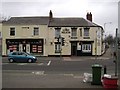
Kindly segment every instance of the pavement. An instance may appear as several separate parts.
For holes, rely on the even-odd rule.
[[[107,60],[113,58],[113,56],[111,52],[112,52],[112,49],[110,48],[108,49],[107,49],[105,53],[101,56],[97,56],[97,59],[96,56],[77,56],[63,57],[49,57],[39,56],[35,56],[40,60],[46,60],[44,61],[56,60],[69,61],[77,61],[90,60],[98,59],[101,60]],[[3,57],[2,60],[4,62],[6,62],[7,58],[6,60],[7,57]],[[7,60],[7,62],[8,62],[8,61]]]

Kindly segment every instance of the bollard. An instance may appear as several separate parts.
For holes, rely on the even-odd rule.
[[[107,74],[107,69],[105,64],[104,67],[104,74]]]

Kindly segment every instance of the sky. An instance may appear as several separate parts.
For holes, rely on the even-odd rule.
[[[3,17],[21,16],[47,16],[49,15],[49,11],[52,10],[53,14],[53,17],[82,17],[86,19],[86,16],[87,12],[91,12],[93,16],[93,22],[97,24],[102,26],[105,30],[105,34],[107,35],[111,34],[111,35],[115,36],[115,31],[117,27],[118,29],[118,1],[120,1],[120,0],[0,0],[0,15]]]

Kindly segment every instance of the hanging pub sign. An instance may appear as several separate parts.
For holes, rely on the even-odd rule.
[[[70,32],[70,30],[66,28],[62,30],[62,33],[65,34],[69,34]]]

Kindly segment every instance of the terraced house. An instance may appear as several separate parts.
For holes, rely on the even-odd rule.
[[[51,10],[49,13],[49,16],[39,17],[12,17],[7,21],[3,22],[2,33],[3,31],[2,40],[2,55],[6,55],[10,52],[15,51],[22,51],[30,53],[41,56],[56,56],[62,54],[60,55],[67,56],[74,56],[93,55],[102,55],[104,51],[103,44],[103,28],[100,26],[92,22],[92,14],[87,12],[86,19],[82,18],[54,18]],[[58,38],[62,38],[60,37],[64,38],[65,42],[63,47],[59,41],[58,43]]]

